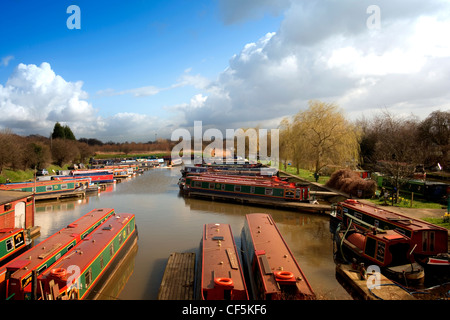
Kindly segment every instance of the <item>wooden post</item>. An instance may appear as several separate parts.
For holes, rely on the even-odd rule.
[[[412,209],[413,203],[414,191],[413,193],[412,191],[411,196],[411,202],[410,206]]]

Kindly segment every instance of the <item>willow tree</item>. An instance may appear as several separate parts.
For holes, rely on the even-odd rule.
[[[283,118],[279,126],[279,153],[280,159],[284,166],[284,170],[288,169],[287,168],[287,162],[292,161],[297,169],[297,173],[299,173],[299,166],[300,154],[297,150],[298,145],[294,136],[294,132],[293,123],[287,118]]]
[[[334,104],[317,101],[310,101],[308,110],[298,112],[294,117],[290,127],[291,131],[289,137],[291,140],[292,160],[297,159],[297,167],[301,166],[312,170],[317,173],[326,166],[355,167],[359,160],[359,131],[356,126],[347,120],[338,106]]]

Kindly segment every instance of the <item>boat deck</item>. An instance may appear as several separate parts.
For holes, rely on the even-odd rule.
[[[298,293],[307,298],[314,299],[316,296],[292,253],[279,232],[273,219],[270,215],[261,213],[253,213],[246,216],[248,226],[252,239],[254,250],[264,282],[266,294],[280,293],[280,281],[277,280],[275,274],[280,271],[292,273]]]
[[[436,226],[423,220],[418,219],[414,219],[410,217],[397,213],[372,205],[368,204],[355,200],[345,200],[345,205],[350,208],[354,209],[355,211],[359,211],[371,216],[377,217],[377,219],[388,221],[400,225],[406,226],[413,231],[422,230],[426,228],[439,229],[444,229]]]
[[[193,300],[194,298],[195,263],[195,252],[188,252],[186,253],[171,253],[168,260],[160,286],[157,299],[160,300]]]
[[[230,291],[230,299],[246,300],[248,297],[247,291],[238,253],[236,247],[230,225],[217,223],[212,223],[204,225],[201,257],[202,261],[201,275],[201,298],[206,300],[217,299],[225,299],[224,294],[224,289]],[[232,290],[227,286],[223,286],[220,280],[221,278],[226,282],[232,282]]]

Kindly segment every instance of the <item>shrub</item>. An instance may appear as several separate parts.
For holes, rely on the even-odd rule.
[[[370,198],[375,195],[376,187],[376,182],[372,180],[368,179],[364,179],[359,176],[359,174],[349,169],[342,169],[333,173],[330,178],[326,184],[326,186],[336,189],[349,194],[356,197],[366,198]],[[358,191],[362,192],[359,196]]]

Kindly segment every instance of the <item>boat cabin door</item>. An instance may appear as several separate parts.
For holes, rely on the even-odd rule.
[[[15,215],[15,228],[25,228],[25,217],[26,207],[25,202],[20,202],[15,205],[14,213]]]

